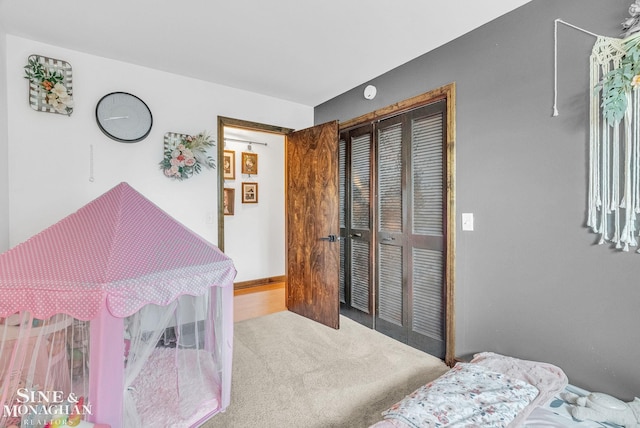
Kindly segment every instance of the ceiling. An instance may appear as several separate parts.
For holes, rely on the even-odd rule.
[[[83,0],[62,0],[44,3],[40,0],[0,0],[0,29],[10,34],[78,51],[148,67],[283,99],[313,107],[442,45],[526,3],[531,0],[454,1],[398,0],[324,0],[315,2],[296,0],[231,0],[111,0],[98,2]]]

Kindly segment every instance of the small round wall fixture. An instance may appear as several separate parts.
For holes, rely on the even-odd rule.
[[[96,120],[99,127],[104,134],[115,141],[126,143],[132,143],[140,141],[147,137],[151,130],[153,122],[151,111],[145,102],[136,96],[132,94],[124,92],[112,92],[102,97],[98,102],[96,108]]]
[[[376,95],[377,93],[377,89],[376,87],[372,85],[369,85],[365,87],[364,92],[364,98],[368,99],[369,100],[373,99]]]

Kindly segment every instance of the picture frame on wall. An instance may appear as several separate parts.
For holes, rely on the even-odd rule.
[[[235,189],[231,188],[223,188],[223,207],[224,215],[234,215],[235,192]]]
[[[258,154],[251,152],[242,152],[242,174],[256,175],[258,172]]]
[[[242,203],[258,203],[258,183],[250,183],[246,182],[242,184]]]
[[[231,150],[224,150],[223,159],[223,166],[224,170],[223,171],[225,180],[231,180],[235,179],[235,151]]]

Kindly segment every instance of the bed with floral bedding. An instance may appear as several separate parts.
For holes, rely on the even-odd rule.
[[[525,425],[527,418],[534,409],[546,403],[565,388],[568,384],[566,375],[561,369],[551,364],[518,359],[488,352],[475,355],[470,363],[460,362],[437,379],[421,387],[382,413],[384,419],[369,428],[478,427],[507,427],[512,428]]]

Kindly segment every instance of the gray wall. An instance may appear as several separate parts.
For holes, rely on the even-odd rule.
[[[0,253],[8,249],[9,245],[9,229],[8,172],[8,130],[6,72],[6,38],[4,30],[0,25]]]
[[[456,194],[457,207],[456,272],[456,355],[465,355],[482,351],[492,351],[526,359],[546,361],[564,369],[573,384],[591,390],[605,391],[626,400],[640,393],[640,254],[615,252],[607,246],[595,246],[596,237],[584,226],[586,213],[589,84],[588,59],[595,38],[564,25],[559,25],[558,82],[559,117],[552,117],[554,74],[554,20],[558,18],[596,33],[618,37],[631,0],[536,0],[396,69],[316,107],[315,123],[337,119],[344,121],[454,81],[457,85]],[[461,232],[460,213],[471,212],[475,215],[475,232]],[[369,82],[377,86],[379,95],[371,102],[362,98],[362,90]]]

